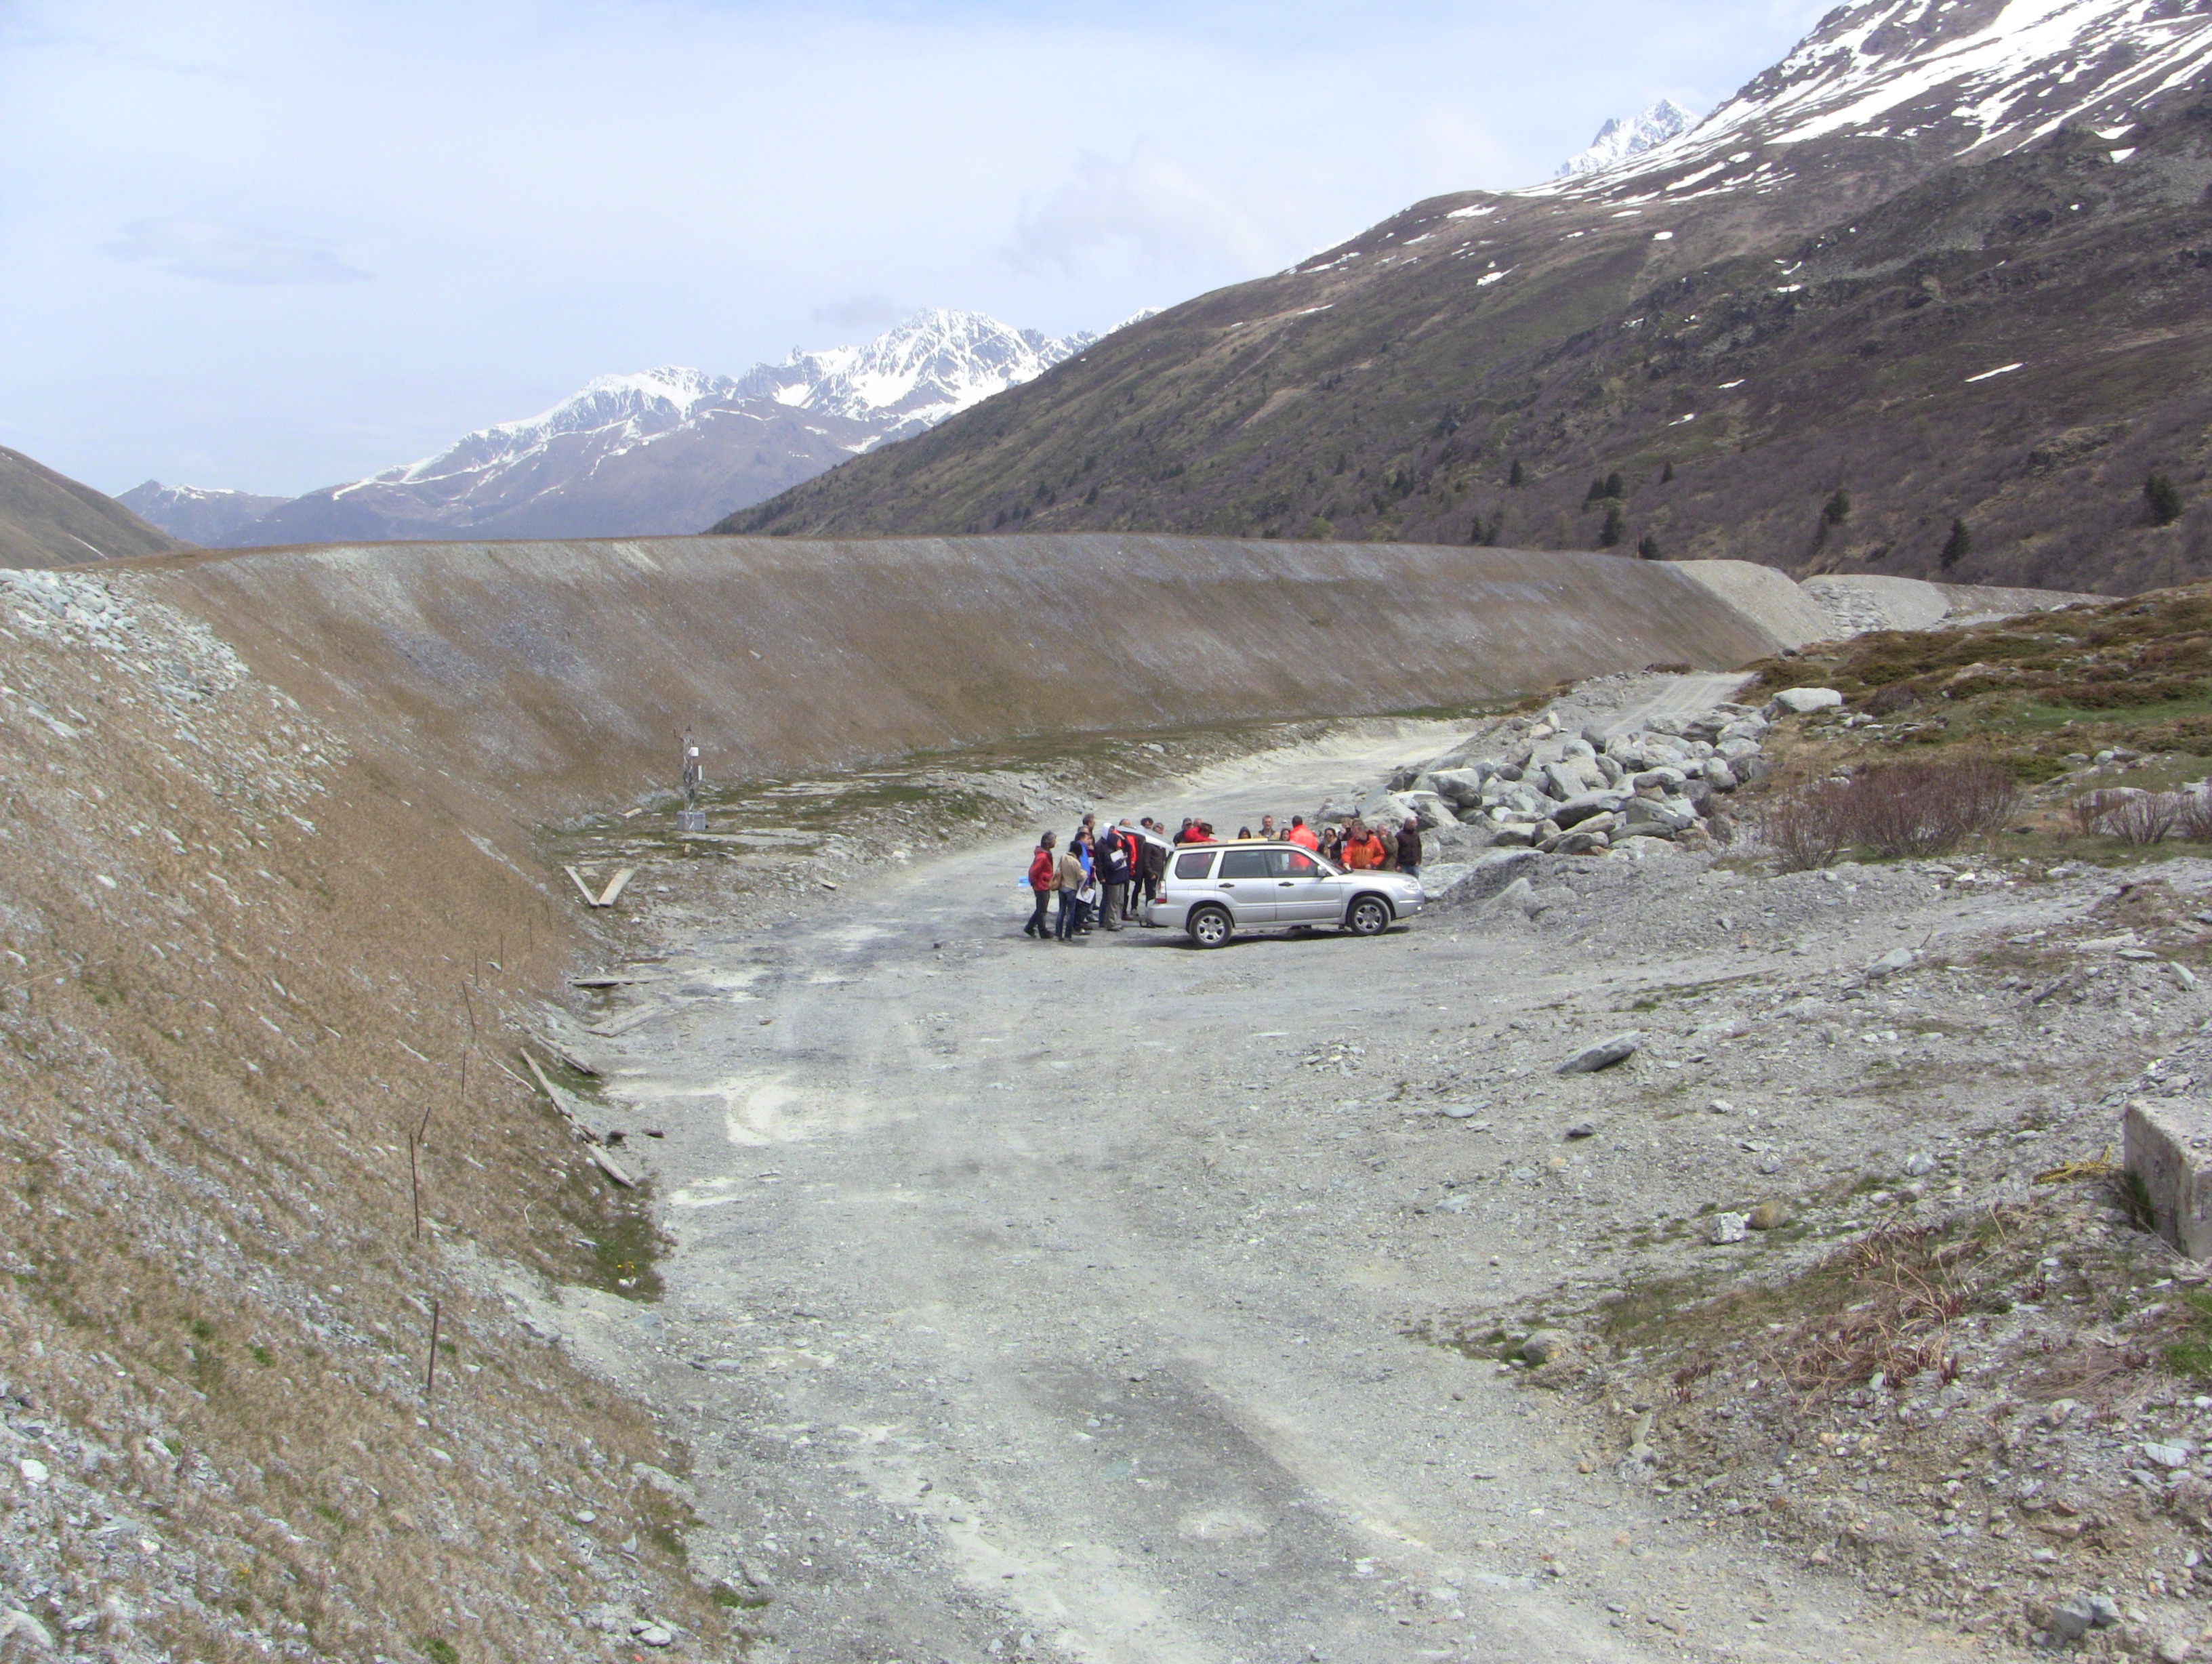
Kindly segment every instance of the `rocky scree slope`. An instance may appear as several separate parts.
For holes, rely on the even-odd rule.
[[[1513,1224],[1547,1246],[1507,1269],[1496,1258],[1464,1306],[1408,1314],[1407,1333],[1486,1363],[1516,1387],[1541,1388],[1590,1483],[1648,1487],[1670,1522],[1729,1535],[1809,1575],[1856,1583],[1865,1600],[1952,1633],[2039,1648],[2087,1639],[2090,1655],[2183,1659],[2206,1643],[2212,1508],[2212,1287],[2154,1234],[2108,1159],[2131,1099],[2199,1096],[2207,1075],[2212,865],[2196,855],[2148,864],[2115,838],[2003,835],[1950,858],[1774,873],[1748,836],[1717,861],[1710,841],[1491,856],[1498,882],[1451,884],[1430,928],[1484,939],[1496,975],[1539,981],[1601,963],[1619,993],[1563,981],[1560,997],[1386,1056],[1346,1041],[1318,1048],[1302,1066],[1356,1076],[1421,1144],[1406,1235]],[[1780,781],[1823,768],[1836,741],[1868,726],[1831,698],[1771,708]],[[1584,684],[1547,706],[1541,727],[1607,729],[1649,695],[1648,679]],[[1709,1636],[1727,1618],[1627,1586],[1601,1591],[1618,1625]],[[1450,853],[1450,829],[1431,835],[1431,862]],[[1456,750],[1498,749],[1495,729]],[[1685,713],[1708,728],[1729,712]]]
[[[433,770],[311,708],[131,572],[0,574],[0,1619],[17,1653],[115,1660],[606,1658],[606,1631],[700,1657],[726,1644],[721,1606],[684,1570],[682,1459],[645,1412],[597,1384],[522,1324],[517,1292],[560,1284],[628,1312],[653,1295],[653,1229],[635,1193],[617,1193],[534,1093],[510,1077],[516,1018],[562,970],[579,931],[570,911],[464,818]]]
[[[1869,572],[2111,592],[2173,581],[2204,555],[2203,389],[2212,118],[2197,90],[2212,39],[2212,12],[2103,1],[1960,6],[1887,3],[1840,9],[1793,54],[1692,131],[1601,173],[1509,194],[1464,193],[1425,202],[1287,272],[1199,298],[1105,339],[1041,380],[904,446],[857,461],[724,523],[721,529],[805,534],[1149,526],[1254,536],[1399,537],[1759,560],[1796,573]],[[2152,472],[2172,479],[2179,500],[2146,501]]]
[[[684,534],[881,445],[920,431],[1049,368],[1096,338],[1085,333],[1060,340],[1011,328],[980,313],[937,309],[918,314],[863,346],[793,354],[734,379],[679,367],[599,378],[549,411],[470,433],[438,455],[280,503],[196,542],[234,547],[362,540],[422,540],[464,534],[518,538]],[[202,515],[197,502],[177,502],[178,524]]]
[[[15,452],[0,446],[0,564],[19,568],[46,568],[112,558],[151,555],[176,550],[183,545],[119,503]]]

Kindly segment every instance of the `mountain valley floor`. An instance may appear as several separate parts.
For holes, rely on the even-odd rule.
[[[2195,1473],[2212,1404],[2183,1373],[2202,1275],[2136,1228],[2100,1167],[2128,1095],[2182,1090],[2212,1004],[2184,961],[2203,961],[2212,865],[2191,859],[2124,871],[2050,858],[1885,864],[1776,877],[1708,854],[1540,861],[1530,890],[1431,912],[1379,939],[1251,938],[1207,955],[1162,930],[1042,946],[1021,937],[1023,841],[997,840],[847,865],[802,908],[732,929],[712,862],[661,868],[621,931],[631,956],[558,1024],[603,1072],[605,1116],[659,1134],[647,1156],[671,1241],[655,1306],[542,1283],[506,1291],[529,1325],[657,1413],[690,1451],[691,1569],[745,1591],[756,1658],[1231,1660],[1915,1658],[2022,1651],[2089,1612],[2084,1649],[2183,1657],[2209,1616],[2194,1580],[2209,1491]],[[1310,734],[1101,809],[1224,823],[1304,811],[1451,745],[1468,725],[1388,722]],[[1584,1077],[1554,1072],[1583,1046],[1629,1029],[1643,1042],[1628,1064]],[[1853,1315],[1916,1372],[1849,1380]],[[1764,1205],[1767,1225],[1717,1244],[1714,1218]]]

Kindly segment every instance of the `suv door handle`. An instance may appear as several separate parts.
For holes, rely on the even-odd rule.
[[[1279,887],[1288,888],[1294,887],[1294,881],[1285,880],[1279,883]]]

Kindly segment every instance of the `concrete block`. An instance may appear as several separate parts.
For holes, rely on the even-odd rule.
[[[2212,1104],[2193,1097],[2156,1100],[2138,1098],[2130,1102],[2124,1120],[2124,1158],[2126,1173],[2140,1180],[2150,1203],[2159,1233],[2184,1254],[2197,1260],[2212,1257]]]

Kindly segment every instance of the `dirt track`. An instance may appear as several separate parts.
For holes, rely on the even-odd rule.
[[[1930,1638],[1870,1612],[1852,1588],[1752,1560],[1608,1478],[1615,1451],[1578,1448],[1550,1412],[1484,1363],[1404,1338],[1409,1321],[1487,1291],[1545,1288],[1567,1274],[1590,1219],[1430,1218],[1411,1205],[1436,1153],[1382,1096],[1452,1028],[1500,1023],[1607,979],[1677,981],[1695,967],[1668,958],[1552,967],[1540,942],[1479,935],[1446,915],[1378,940],[1251,938],[1206,956],[1158,931],[1039,946],[1019,936],[1021,847],[1007,844],[901,871],[780,938],[688,943],[659,993],[691,997],[629,1033],[615,1093],[668,1137],[652,1147],[678,1244],[663,1309],[639,1320],[611,1302],[562,1317],[576,1344],[672,1415],[694,1445],[707,1520],[694,1562],[775,1586],[765,1623],[792,1658],[969,1659],[990,1651],[1129,1661],[1566,1657],[1923,1655]],[[1222,768],[1187,793],[1218,818],[1295,811],[1450,736],[1401,725],[1384,737]]]

